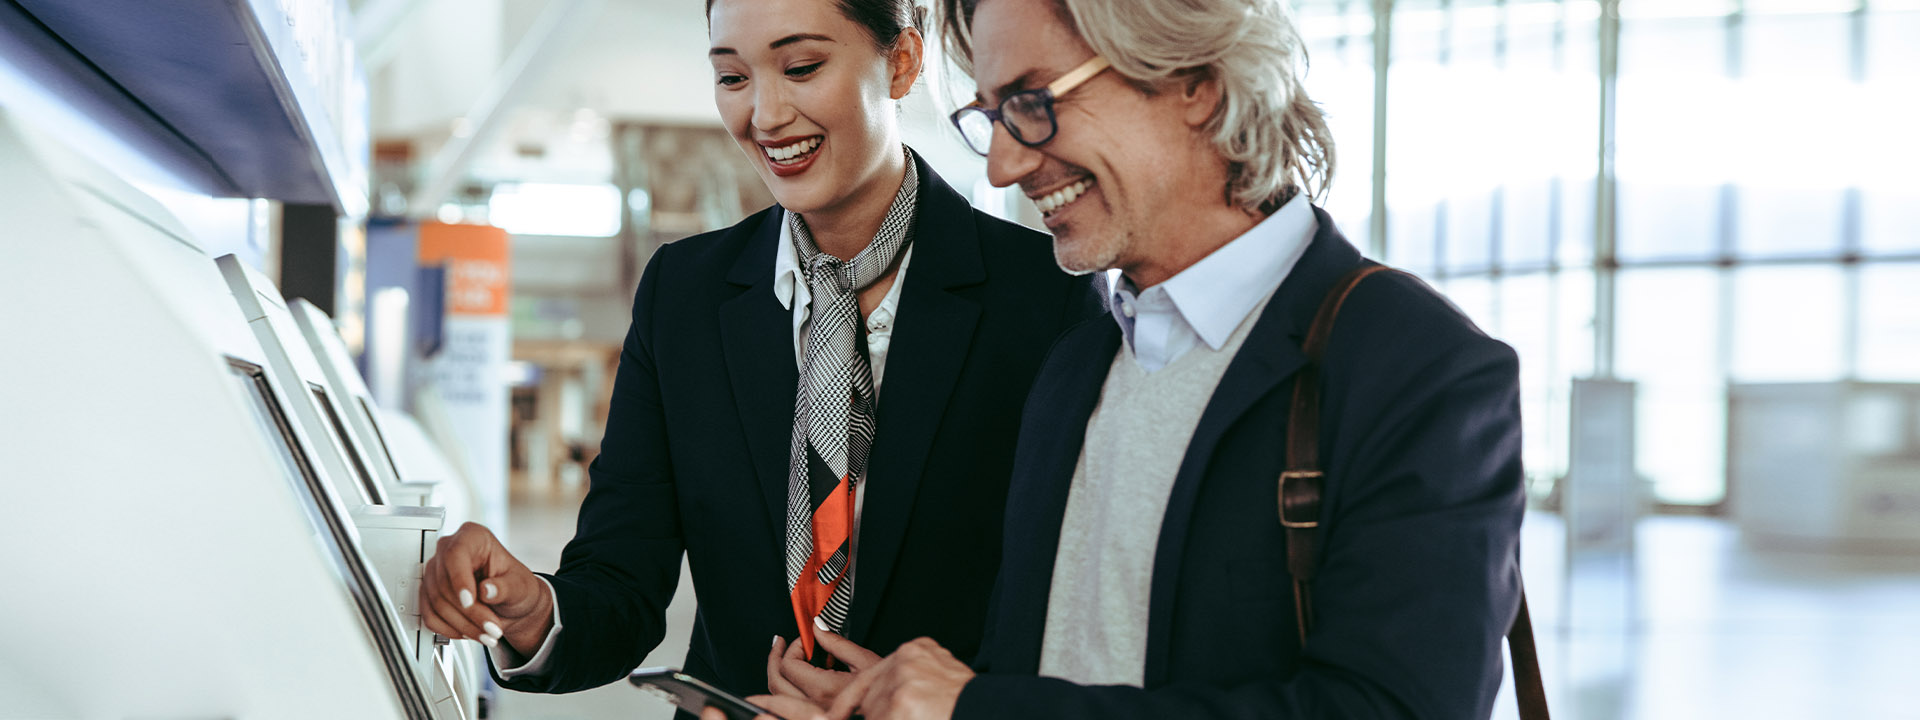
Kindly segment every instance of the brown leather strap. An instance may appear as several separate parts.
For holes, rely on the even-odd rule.
[[[1521,592],[1519,609],[1507,636],[1513,668],[1517,703],[1521,720],[1549,720],[1549,711],[1537,654],[1524,586]]]
[[[1309,328],[1303,349],[1308,361],[1296,376],[1288,425],[1286,466],[1279,480],[1279,511],[1287,542],[1288,563],[1295,598],[1296,624],[1302,648],[1313,621],[1309,590],[1317,569],[1318,554],[1318,534],[1323,478],[1318,462],[1320,390],[1319,367],[1341,305],[1357,284],[1369,275],[1389,268],[1369,263],[1354,269],[1338,280],[1328,292]]]
[[[1325,479],[1318,462],[1320,398],[1320,368],[1339,310],[1360,280],[1390,268],[1368,262],[1342,276],[1328,291],[1309,329],[1303,347],[1308,363],[1296,374],[1286,440],[1286,464],[1279,480],[1279,516],[1286,535],[1288,560],[1296,609],[1296,625],[1302,649],[1314,619],[1310,589],[1318,566],[1321,502]],[[1519,610],[1507,634],[1514,668],[1517,702],[1522,720],[1550,720],[1525,595],[1522,587]]]
[[[1304,379],[1310,374],[1317,381],[1318,372],[1338,314],[1346,299],[1358,283],[1374,273],[1390,270],[1386,265],[1366,264],[1351,271],[1338,280],[1326,295],[1308,331],[1302,349],[1308,361],[1300,377]],[[1297,380],[1295,385],[1288,446],[1288,470],[1318,471],[1318,416],[1320,387],[1318,382],[1304,382]]]

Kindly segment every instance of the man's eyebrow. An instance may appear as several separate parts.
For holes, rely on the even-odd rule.
[[[1003,99],[1011,94],[1028,89],[1033,81],[1035,75],[1040,73],[1040,69],[1029,69],[1010,81],[999,86],[995,91],[994,96],[995,100]],[[986,105],[986,98],[976,91],[975,101]]]
[[[780,38],[769,44],[769,49],[778,49],[793,44],[806,41],[813,41],[836,42],[832,37],[826,35],[814,33],[799,33]],[[709,50],[709,56],[734,55],[740,54],[736,49],[729,47],[715,47]]]

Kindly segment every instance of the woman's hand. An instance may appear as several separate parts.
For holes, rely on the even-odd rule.
[[[553,599],[545,584],[507,551],[487,528],[468,522],[451,535],[440,538],[434,556],[423,566],[419,600],[420,617],[427,628],[445,637],[477,640],[493,649],[504,640],[514,650],[529,656],[543,643],[552,626]]]
[[[814,667],[805,657],[799,643],[790,643],[776,636],[768,660],[768,688],[774,695],[799,699],[821,708],[831,707],[841,690],[851,683],[858,673],[881,660],[880,656],[838,635],[816,625],[815,637],[820,647],[851,670],[846,672]]]

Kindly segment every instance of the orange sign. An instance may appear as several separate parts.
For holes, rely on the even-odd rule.
[[[423,266],[444,265],[447,269],[447,302],[449,315],[508,315],[510,248],[509,234],[504,230],[493,226],[426,222],[421,224],[418,243],[418,259]]]

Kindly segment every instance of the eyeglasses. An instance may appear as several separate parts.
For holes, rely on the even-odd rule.
[[[996,109],[985,108],[977,102],[958,109],[949,117],[970,148],[982,156],[988,155],[995,121],[1003,124],[1014,139],[1027,147],[1037,147],[1051,140],[1058,130],[1054,104],[1057,99],[1110,67],[1107,58],[1097,55],[1042,88],[1013,93],[1002,99]]]

